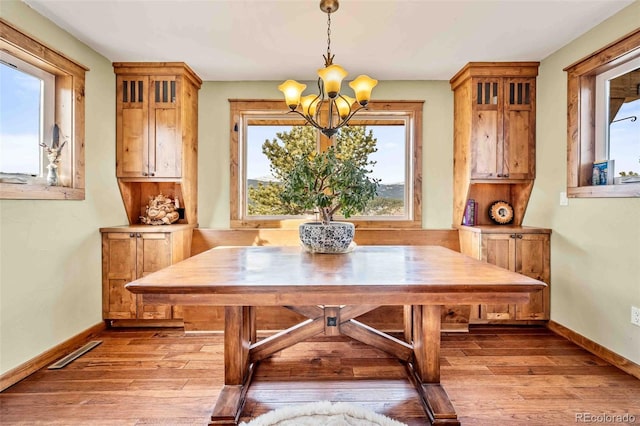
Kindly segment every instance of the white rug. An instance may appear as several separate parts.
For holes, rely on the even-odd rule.
[[[264,414],[247,423],[241,423],[241,426],[361,426],[407,426],[405,424],[376,413],[360,406],[341,402],[333,403],[329,401],[322,401],[301,405],[281,408]]]

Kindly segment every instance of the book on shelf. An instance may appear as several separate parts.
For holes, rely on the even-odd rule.
[[[593,162],[592,181],[592,185],[612,185],[614,182],[614,160],[606,160],[606,161]]]
[[[473,226],[477,225],[477,214],[478,206],[477,202],[473,199],[469,199],[466,204],[465,211],[463,217],[462,225]]]

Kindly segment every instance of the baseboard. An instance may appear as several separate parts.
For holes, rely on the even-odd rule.
[[[567,339],[580,346],[586,350],[608,362],[616,367],[637,378],[640,379],[640,366],[632,361],[625,358],[600,345],[570,329],[567,328],[553,321],[549,321],[547,325],[549,329]]]
[[[107,328],[105,322],[101,322],[57,345],[34,358],[8,371],[0,376],[0,392],[11,386],[42,368],[45,367],[76,349],[95,337]]]

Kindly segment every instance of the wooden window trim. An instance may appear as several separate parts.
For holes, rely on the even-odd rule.
[[[595,110],[596,76],[614,67],[633,59],[640,57],[640,28],[619,39],[564,69],[568,74],[568,112],[567,135],[568,139],[567,152],[567,196],[574,198],[580,198],[599,197],[603,198],[616,197],[640,197],[640,183],[594,186],[590,185],[593,163],[595,159]]]
[[[88,68],[70,59],[23,32],[5,20],[0,19],[0,49],[54,75],[55,79],[55,122],[59,125],[62,135],[68,135],[68,140],[61,163],[60,186],[49,186],[45,184],[16,184],[0,183],[0,199],[25,199],[84,200],[85,196],[84,148],[85,118],[84,96],[85,92],[85,74]]]
[[[230,105],[230,222],[231,228],[284,228],[296,226],[305,220],[300,219],[268,220],[246,220],[241,210],[239,199],[243,195],[239,184],[240,168],[238,131],[236,131],[236,126],[243,111],[262,111],[274,113],[288,113],[288,109],[282,100],[249,100],[229,99]],[[411,166],[413,170],[412,220],[347,220],[355,224],[357,228],[369,228],[373,229],[422,228],[422,121],[423,101],[397,100],[399,101],[371,101],[369,106],[372,111],[403,111],[408,112],[413,123],[413,155]],[[354,121],[357,125],[357,116]]]

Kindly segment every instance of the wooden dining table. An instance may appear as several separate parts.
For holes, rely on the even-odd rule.
[[[217,247],[127,284],[126,289],[142,296],[145,303],[165,303],[176,305],[224,306],[225,314],[224,338],[224,384],[214,407],[210,424],[237,424],[253,374],[260,361],[296,343],[317,335],[345,335],[393,355],[406,364],[409,378],[415,386],[430,421],[434,424],[460,425],[455,410],[440,382],[440,362],[441,308],[446,305],[527,303],[530,295],[543,290],[545,283],[477,260],[440,246],[358,246],[351,252],[343,254],[317,254],[306,252],[302,247]],[[304,316],[306,320],[292,327],[258,340],[255,310],[257,306],[282,306]],[[404,305],[404,333],[393,336],[356,320],[360,315],[384,305]]]

